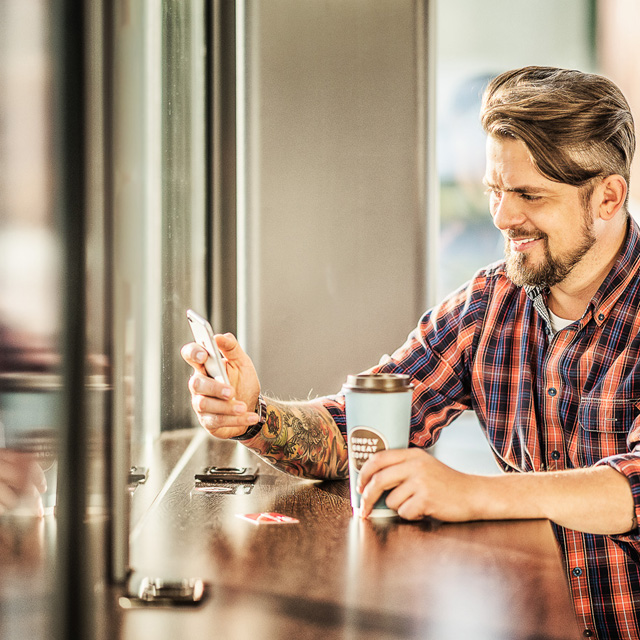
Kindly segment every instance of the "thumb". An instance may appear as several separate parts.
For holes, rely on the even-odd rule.
[[[215,336],[216,342],[222,353],[229,363],[240,365],[245,364],[249,359],[249,358],[242,348],[234,335],[230,333],[220,334]]]

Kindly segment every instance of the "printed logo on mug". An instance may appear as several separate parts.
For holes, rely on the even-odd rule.
[[[368,427],[359,426],[348,434],[348,440],[349,456],[355,469],[359,472],[366,461],[372,454],[389,448],[387,441],[382,434],[375,430]]]

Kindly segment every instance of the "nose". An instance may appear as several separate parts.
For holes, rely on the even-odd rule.
[[[490,207],[494,225],[501,231],[507,230],[511,228],[522,226],[525,222],[526,218],[519,205],[518,198],[519,194],[507,192],[492,193]]]

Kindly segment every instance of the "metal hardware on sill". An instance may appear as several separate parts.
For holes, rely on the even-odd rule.
[[[257,479],[257,471],[255,468],[241,467],[226,467],[210,466],[202,470],[202,472],[195,474],[196,484],[201,483],[217,483],[221,482],[234,483],[254,483]]]
[[[119,603],[121,607],[126,609],[146,607],[173,607],[196,606],[201,605],[207,594],[207,585],[201,578],[186,578],[174,580],[167,580],[157,577],[144,577],[141,581],[137,590],[119,598]]]
[[[143,467],[131,466],[129,471],[128,482],[129,485],[133,485],[144,484],[147,480],[149,471],[147,467]]]

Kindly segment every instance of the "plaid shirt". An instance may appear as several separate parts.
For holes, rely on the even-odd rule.
[[[627,476],[632,489],[637,518],[640,514],[640,312],[640,229],[632,220],[623,250],[581,319],[554,334],[549,319],[543,290],[518,288],[506,276],[503,261],[482,270],[468,283],[424,316],[405,344],[374,371],[411,374],[414,384],[411,445],[425,447],[433,445],[442,429],[464,410],[474,410],[502,469],[507,472],[550,471],[607,464]],[[578,621],[585,637],[640,639],[640,531],[634,530],[629,535],[607,536],[581,533],[554,525],[554,530],[562,551]],[[339,427],[346,433],[342,396],[323,400]]]

